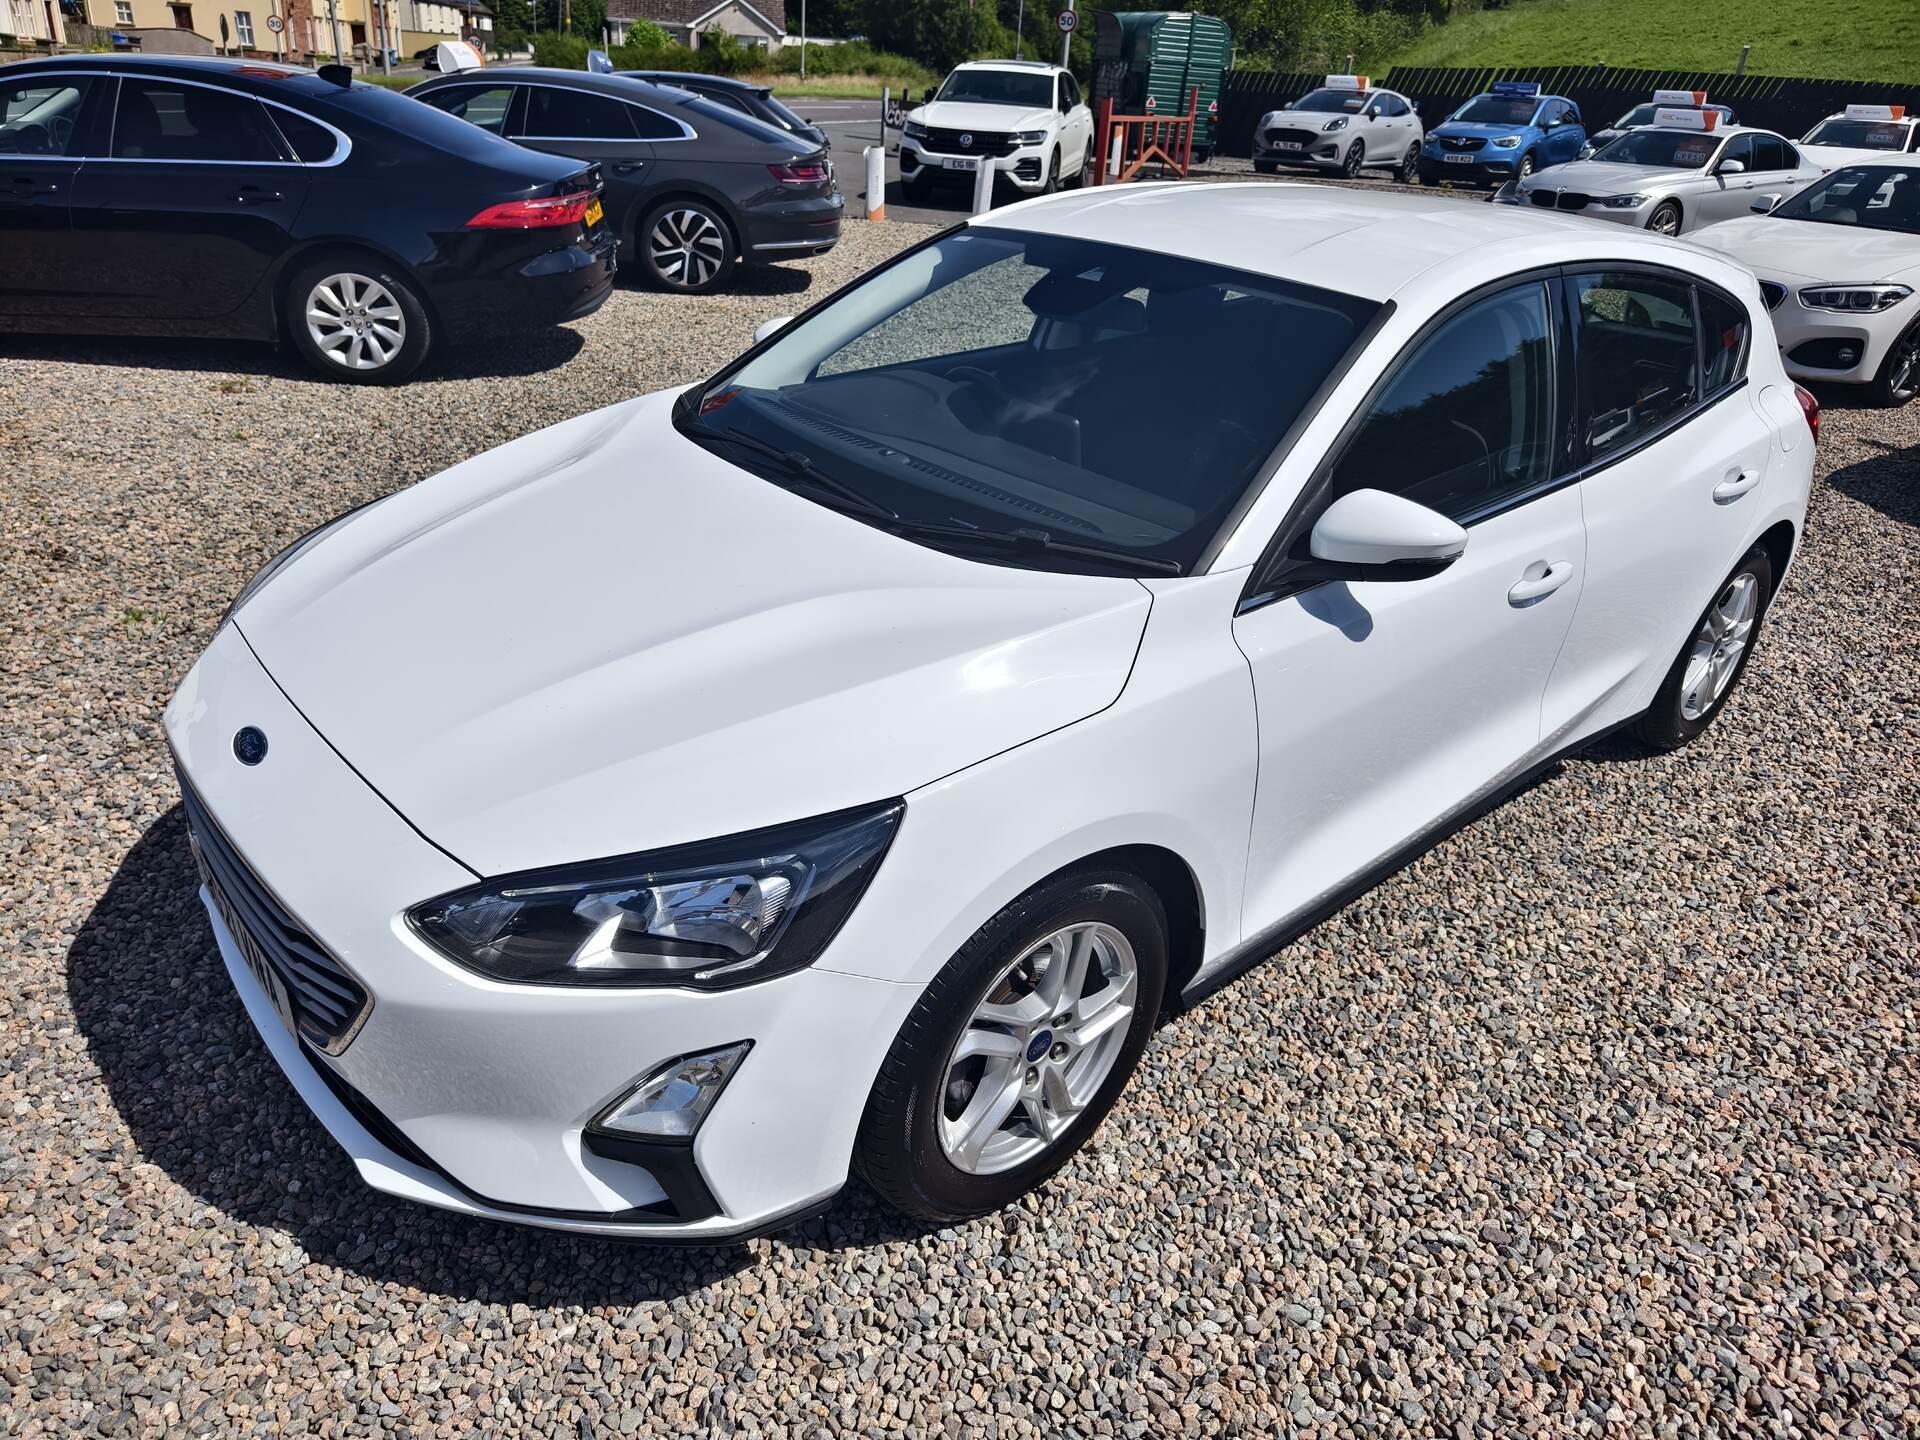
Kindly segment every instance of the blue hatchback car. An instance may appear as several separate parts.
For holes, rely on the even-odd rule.
[[[1497,82],[1490,91],[1474,97],[1444,122],[1426,133],[1418,169],[1423,185],[1444,183],[1496,185],[1578,157],[1587,137],[1577,105],[1563,97],[1542,95],[1537,82]]]

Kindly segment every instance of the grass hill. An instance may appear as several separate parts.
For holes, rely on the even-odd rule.
[[[1606,65],[1624,68],[1664,68],[1732,72],[1743,44],[1752,43],[1748,72],[1768,75],[1912,81],[1920,72],[1920,11],[1914,0],[1803,0],[1791,5],[1756,3],[1752,0],[1510,0],[1506,7],[1467,14],[1431,29],[1411,47],[1390,57],[1392,63],[1421,66],[1480,66],[1513,64]]]

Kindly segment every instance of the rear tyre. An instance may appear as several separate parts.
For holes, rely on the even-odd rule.
[[[669,199],[649,211],[638,228],[638,249],[642,267],[657,287],[683,293],[707,293],[719,287],[730,276],[736,253],[731,231],[723,215],[711,205],[695,198]]]
[[[1632,728],[1638,739],[1655,750],[1671,751],[1693,741],[1713,722],[1737,684],[1753,652],[1775,582],[1769,553],[1757,545],[1743,558],[1717,592],[1675,660],[1653,702]]]
[[[1154,1026],[1167,976],[1166,924],[1153,890],[1125,871],[1099,870],[1063,875],[1022,896],[985,924],[936,975],[903,1025],[875,1081],[856,1142],[855,1163],[868,1184],[894,1208],[925,1221],[950,1224],[1001,1208],[1049,1178],[1086,1142],[1131,1076]]]
[[[1355,179],[1360,175],[1364,158],[1364,146],[1362,141],[1356,138],[1349,146],[1341,162],[1341,175],[1347,179]]]
[[[398,384],[409,378],[425,359],[432,343],[431,323],[410,279],[399,269],[368,253],[338,253],[303,264],[288,280],[282,307],[282,323],[293,345],[308,364],[326,378],[355,384]]]
[[[1419,179],[1419,144],[1409,146],[1396,172],[1396,179],[1403,184],[1415,184]]]
[[[1889,351],[1877,375],[1868,389],[1874,404],[1888,408],[1898,408],[1911,402],[1920,390],[1920,321],[1900,337]]]
[[[1660,203],[1649,217],[1647,224],[1649,230],[1663,235],[1676,236],[1680,233],[1682,218],[1681,207],[1677,201],[1669,200]]]

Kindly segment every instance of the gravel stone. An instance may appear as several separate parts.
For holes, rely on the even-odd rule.
[[[623,287],[596,317],[512,348],[454,356],[400,390],[325,386],[262,347],[166,342],[0,339],[0,1115],[0,1435],[1105,1436],[1920,1434],[1920,1204],[1916,1204],[1920,697],[1920,413],[1828,409],[1807,544],[1738,695],[1699,745],[1652,759],[1613,742],[1573,759],[1162,1032],[1096,1141],[1039,1194],[970,1226],[918,1232],[854,1188],[827,1214],[785,1234],[722,1250],[652,1250],[466,1220],[369,1193],[281,1077],[232,996],[197,902],[159,711],[249,573],[315,523],[534,428],[714,369],[763,319],[801,307],[926,231],[855,223],[831,256],[752,277],[744,292],[683,299]]]

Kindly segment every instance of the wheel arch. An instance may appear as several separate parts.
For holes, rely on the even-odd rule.
[[[676,201],[696,201],[714,209],[728,230],[734,249],[734,259],[739,260],[744,257],[744,227],[734,205],[723,194],[696,183],[676,180],[672,185],[663,187],[659,193],[645,197],[643,202],[633,206],[626,241],[637,263],[641,228],[646,219],[663,206]]]
[[[1797,538],[1792,520],[1782,519],[1773,525],[1761,535],[1755,543],[1767,552],[1773,569],[1774,591],[1777,592],[1792,559]]]
[[[1068,874],[1101,870],[1121,870],[1142,880],[1159,899],[1168,927],[1168,975],[1162,1006],[1163,1012],[1177,1007],[1179,994],[1200,969],[1204,953],[1205,931],[1204,901],[1198,878],[1185,858],[1161,844],[1141,843],[1112,846],[1059,866],[1021,891],[1024,895]]]
[[[412,265],[387,247],[356,237],[317,237],[300,241],[283,256],[271,278],[271,298],[274,335],[278,341],[288,339],[285,323],[286,300],[293,275],[308,262],[323,254],[365,255],[400,271],[427,315],[431,334],[437,335],[443,332],[442,319],[428,287],[422,284]]]

